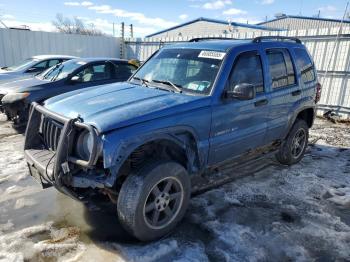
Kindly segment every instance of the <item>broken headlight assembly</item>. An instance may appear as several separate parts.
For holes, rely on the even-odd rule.
[[[76,153],[78,157],[84,160],[89,160],[91,154],[94,146],[93,144],[94,142],[93,135],[87,130],[85,130],[81,132],[78,136],[75,148]],[[96,149],[96,156],[99,156],[101,151],[101,140],[97,135],[96,144],[97,142]]]

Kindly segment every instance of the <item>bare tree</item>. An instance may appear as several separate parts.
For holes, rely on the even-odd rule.
[[[70,34],[94,35],[105,35],[102,31],[95,28],[94,24],[89,24],[91,25],[86,26],[82,20],[76,17],[72,18],[65,17],[61,14],[57,14],[56,16],[56,20],[52,22],[58,31],[63,33]]]

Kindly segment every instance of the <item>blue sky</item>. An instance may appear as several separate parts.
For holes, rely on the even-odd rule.
[[[112,34],[112,22],[116,23],[116,34],[119,34],[120,23],[124,21],[126,25],[133,24],[136,36],[142,36],[200,17],[205,17],[238,22],[243,22],[256,23],[264,20],[273,18],[276,13],[284,13],[292,15],[299,15],[312,16],[317,14],[320,9],[321,17],[330,18],[336,18],[340,19],[343,15],[347,0],[341,0],[253,0],[173,0],[169,1],[165,0],[123,0],[90,0],[83,1],[67,0],[0,0],[0,18],[7,26],[16,26],[24,24],[28,25],[33,30],[55,31],[52,23],[57,13],[61,13],[66,16],[71,17],[75,16],[78,17],[88,24],[94,24],[96,28],[101,30],[108,34]]]

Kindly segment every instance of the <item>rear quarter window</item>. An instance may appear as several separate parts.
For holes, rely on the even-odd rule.
[[[303,82],[306,83],[311,82],[316,80],[315,68],[313,63],[309,55],[305,49],[297,48],[295,48],[294,51],[296,58],[296,62],[297,66],[301,73],[301,77]]]

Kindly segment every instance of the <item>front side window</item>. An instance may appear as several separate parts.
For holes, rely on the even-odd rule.
[[[41,62],[40,62],[36,64],[33,66],[32,67],[32,68],[39,69],[45,69],[47,66],[47,62],[49,61],[43,61]]]
[[[256,89],[256,93],[260,93],[264,92],[264,88],[263,73],[261,59],[259,55],[256,51],[251,52],[247,52],[239,55],[239,57],[237,58],[233,67],[233,70],[230,76],[230,88],[233,89],[236,85],[244,83],[248,84],[252,84]]]
[[[137,67],[133,65],[126,63],[114,63],[112,62],[114,66],[114,78],[120,80],[124,80],[124,81],[128,80],[131,75],[137,70]]]
[[[102,63],[104,64],[100,64],[90,65],[86,67],[81,71],[74,76],[78,76],[78,82],[83,82],[81,83],[89,82],[106,80],[111,79],[111,65],[108,63]]]
[[[316,79],[315,70],[313,63],[308,54],[306,50],[299,48],[295,48],[294,50],[296,57],[296,63],[298,67],[301,72],[302,81],[305,83],[313,81]]]
[[[49,68],[61,62],[60,61],[59,59],[52,59],[50,60],[49,60],[48,64],[48,68]]]
[[[271,49],[267,51],[270,73],[272,81],[272,88],[275,89],[286,87],[292,85],[296,83],[295,73],[289,52],[285,49]]]
[[[151,86],[155,86],[159,84],[165,84],[169,86],[175,86],[183,91],[200,94],[208,94],[212,88],[222,62],[226,53],[224,52],[206,50],[190,49],[163,49],[153,57],[136,73],[132,79],[132,81],[142,79],[147,81]]]

